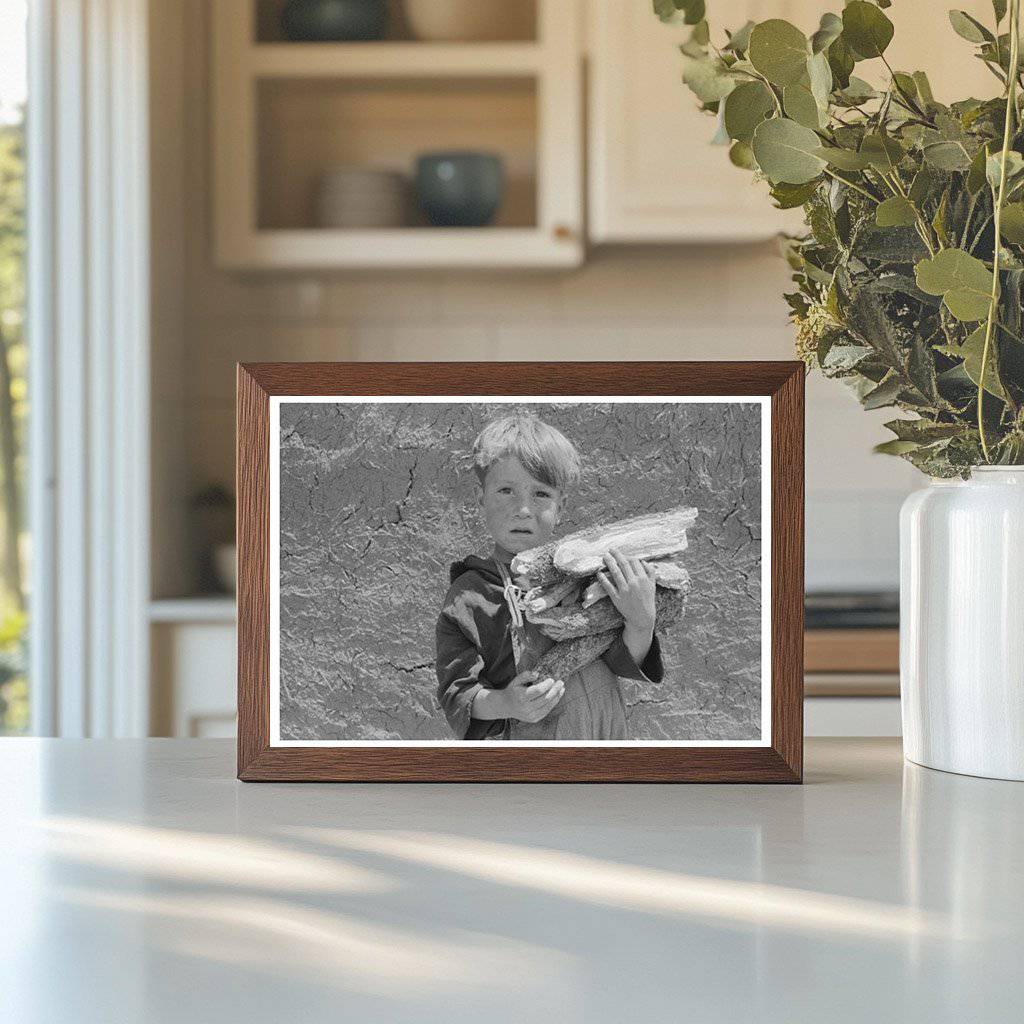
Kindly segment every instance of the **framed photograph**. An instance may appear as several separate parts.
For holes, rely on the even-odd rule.
[[[237,405],[238,585],[238,773],[241,780],[396,781],[800,782],[802,775],[804,366],[798,362],[599,362],[591,363],[309,363],[239,364]]]

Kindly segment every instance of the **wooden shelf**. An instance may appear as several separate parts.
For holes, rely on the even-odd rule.
[[[897,629],[824,629],[806,631],[804,651],[805,672],[816,673],[899,673],[899,633]]]
[[[379,43],[271,43],[255,44],[243,52],[245,71],[256,78],[311,78],[318,77],[341,78],[433,78],[534,76],[543,69],[544,51],[535,43],[463,43],[383,42]]]
[[[221,265],[231,268],[270,269],[282,266],[305,269],[322,269],[341,266],[404,268],[448,267],[487,268],[511,265],[522,267],[570,267],[579,264],[577,241],[568,236],[561,247],[531,228],[479,228],[469,229],[413,227],[387,230],[331,230],[327,229],[261,230],[241,240],[237,246],[222,246]]]

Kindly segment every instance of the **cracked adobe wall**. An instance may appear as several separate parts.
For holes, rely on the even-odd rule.
[[[481,425],[511,408],[484,404],[287,404],[281,405],[281,736],[286,739],[451,739],[446,723],[434,704],[434,624],[448,585],[448,563],[469,553],[491,550],[477,505],[477,482],[464,459]],[[566,434],[582,452],[583,477],[577,492],[570,495],[560,533],[636,514],[692,504],[700,511],[685,558],[694,582],[685,617],[663,640],[667,678],[657,687],[625,682],[630,734],[634,739],[756,739],[760,720],[760,406],[718,404],[624,404],[526,405]]]

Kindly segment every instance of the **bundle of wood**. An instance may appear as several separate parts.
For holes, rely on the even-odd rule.
[[[532,668],[544,676],[562,678],[599,658],[616,641],[625,623],[594,574],[605,568],[604,555],[615,547],[628,557],[639,557],[654,567],[656,587],[656,630],[664,630],[680,619],[691,581],[680,557],[687,547],[687,530],[698,516],[695,508],[680,508],[671,511],[635,517],[582,530],[544,546],[519,553],[511,562],[516,584],[525,592],[523,604],[527,618],[547,641],[540,641],[526,629],[519,629],[518,646],[523,650],[517,667],[521,671]]]

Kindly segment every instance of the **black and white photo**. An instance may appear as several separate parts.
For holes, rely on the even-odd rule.
[[[270,736],[275,747],[416,744],[765,746],[771,738],[770,578],[770,403],[767,397],[402,396],[275,396],[270,399]]]

